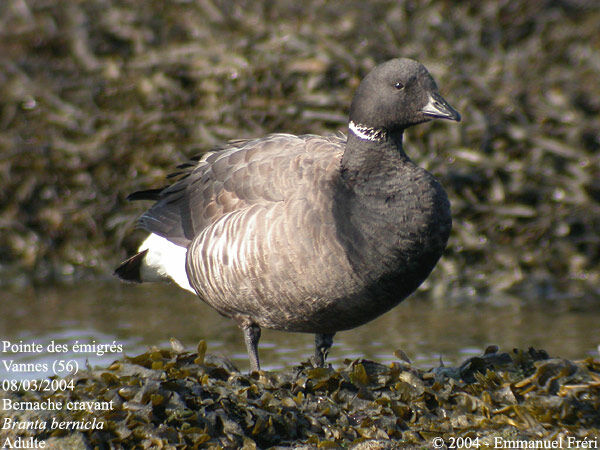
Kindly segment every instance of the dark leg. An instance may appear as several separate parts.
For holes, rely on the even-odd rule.
[[[315,334],[315,354],[314,358],[313,363],[316,367],[324,367],[325,363],[329,350],[333,343],[333,339],[335,332],[330,334]]]
[[[261,334],[261,330],[259,326],[253,323],[244,323],[241,327],[243,332],[249,358],[250,364],[250,372],[258,371],[260,370],[260,366],[258,354],[258,344]]]

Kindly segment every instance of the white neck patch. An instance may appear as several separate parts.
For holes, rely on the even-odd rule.
[[[362,139],[371,141],[375,142],[379,142],[383,140],[387,137],[387,133],[385,129],[379,129],[368,127],[364,125],[360,124],[355,124],[352,120],[349,123],[349,130],[358,137]]]

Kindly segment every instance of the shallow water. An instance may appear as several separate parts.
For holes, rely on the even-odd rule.
[[[225,355],[244,371],[249,368],[241,333],[234,322],[223,317],[188,293],[167,285],[126,285],[116,281],[112,282],[85,283],[69,286],[56,286],[4,292],[0,304],[0,349],[9,346],[0,355],[0,379],[41,378],[52,374],[52,365],[57,361],[75,361],[80,368],[86,365],[106,365],[125,354],[131,356],[144,352],[151,346],[168,347],[171,336],[178,339],[187,350],[194,350],[200,339],[206,340],[209,352]],[[544,349],[554,356],[576,359],[598,355],[600,340],[600,304],[576,308],[557,303],[522,306],[520,302],[502,301],[493,306],[479,302],[454,302],[452,306],[442,306],[428,299],[425,294],[418,293],[387,314],[364,326],[337,334],[328,361],[335,365],[347,358],[363,357],[385,362],[394,361],[393,351],[401,348],[418,367],[426,368],[438,365],[441,357],[446,364],[458,363],[470,355],[480,353],[490,344],[496,344],[504,351],[531,346]],[[309,357],[313,350],[313,335],[263,330],[260,346],[261,361],[265,370],[293,366]],[[38,363],[32,373],[9,369],[10,361],[17,363]],[[122,345],[122,352],[99,353],[98,344]],[[43,348],[40,352],[19,351],[20,340],[24,344],[41,344]],[[67,352],[48,352],[48,346],[52,343],[65,345]],[[74,344],[96,344],[84,352],[73,352]]]

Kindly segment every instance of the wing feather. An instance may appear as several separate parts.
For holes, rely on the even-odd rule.
[[[150,232],[166,238],[176,244],[185,247],[206,228],[227,214],[256,205],[265,205],[304,195],[307,188],[318,190],[321,177],[317,174],[337,169],[345,143],[344,136],[321,137],[312,135],[296,136],[284,134],[273,134],[260,139],[233,141],[215,151],[207,152],[199,158],[179,165],[172,184],[166,188],[144,191],[132,194],[132,199],[149,199],[156,200],[155,204],[139,218],[138,225]],[[313,187],[306,184],[307,176],[312,172]]]

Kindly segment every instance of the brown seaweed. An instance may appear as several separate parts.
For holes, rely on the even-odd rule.
[[[426,286],[439,299],[517,290],[523,298],[561,298],[561,292],[572,298],[596,298],[600,277],[600,158],[600,84],[597,67],[599,6],[589,1],[446,2],[348,1],[341,9],[336,2],[313,0],[307,2],[206,0],[195,2],[110,0],[78,2],[7,1],[0,11],[0,169],[3,181],[0,193],[0,267],[3,282],[66,280],[111,273],[115,263],[138,246],[140,235],[129,236],[142,205],[127,204],[126,195],[143,187],[163,185],[165,175],[188,158],[229,139],[255,137],[270,132],[329,133],[345,127],[350,98],[361,77],[378,62],[401,55],[423,61],[465,118],[459,128],[431,124],[406,133],[408,154],[441,179],[451,198],[455,225],[448,250]]]
[[[151,350],[141,355],[116,361],[107,368],[91,369],[74,376],[75,390],[57,393],[17,392],[0,394],[15,401],[42,401],[46,399],[112,401],[114,406],[109,411],[77,412],[58,411],[53,415],[58,420],[101,420],[105,425],[102,430],[79,431],[11,430],[7,436],[33,437],[51,441],[61,448],[72,440],[87,448],[130,448],[134,447],[183,448],[299,448],[346,447],[357,448],[389,448],[403,444],[430,446],[433,438],[479,437],[481,445],[493,443],[494,438],[526,439],[593,438],[600,431],[600,362],[593,359],[573,361],[549,357],[545,352],[536,350],[503,352],[493,351],[467,360],[453,371],[421,370],[404,361],[385,365],[366,360],[348,360],[339,368],[312,368],[309,363],[285,371],[242,374],[229,363],[208,354],[203,358],[174,346],[173,350]],[[0,418],[10,417],[14,420],[50,420],[51,415],[33,412],[0,412]]]

